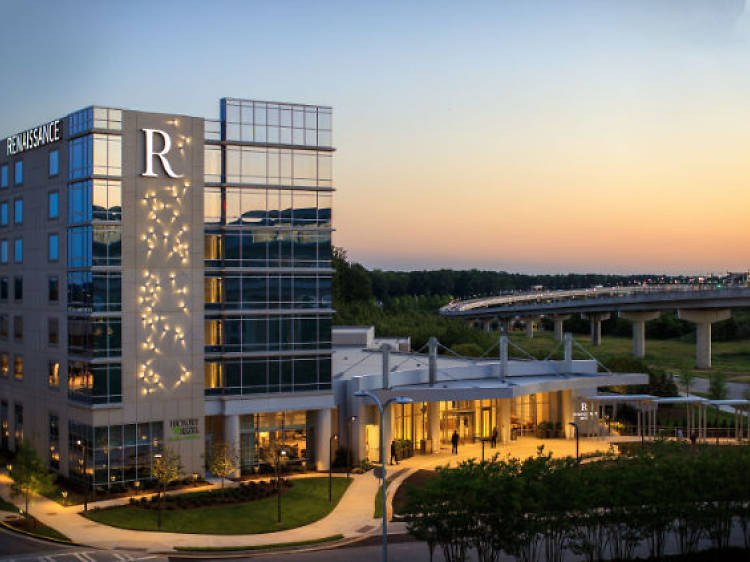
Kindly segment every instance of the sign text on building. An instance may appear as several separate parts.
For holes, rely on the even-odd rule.
[[[62,121],[56,120],[50,122],[17,134],[7,138],[6,143],[6,154],[9,156],[13,155],[59,141],[62,137]]]
[[[199,438],[199,422],[198,418],[190,418],[186,419],[174,419],[169,422],[171,432],[171,436],[167,440],[173,441],[187,439],[195,439]]]

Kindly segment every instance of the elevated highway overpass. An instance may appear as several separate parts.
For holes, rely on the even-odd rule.
[[[613,312],[633,322],[633,356],[641,357],[645,356],[645,322],[657,318],[662,310],[677,310],[679,318],[696,324],[696,367],[701,368],[711,368],[711,324],[731,317],[731,308],[750,307],[750,287],[717,288],[713,286],[697,285],[648,285],[627,287],[600,287],[588,289],[531,292],[452,302],[439,310],[442,316],[462,318],[489,331],[495,328],[507,332],[512,321],[517,320],[525,323],[528,337],[532,337],[534,324],[543,316],[550,317],[554,323],[555,339],[562,340],[563,322],[573,314],[578,314],[590,320],[592,345],[601,344],[601,321],[608,319]]]

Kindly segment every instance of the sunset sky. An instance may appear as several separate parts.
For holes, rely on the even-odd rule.
[[[750,268],[750,21],[743,0],[518,1],[514,2],[132,2],[1,2],[2,100],[0,137],[92,104],[217,117],[219,97],[226,96],[332,105],[334,109],[335,179],[334,242],[367,267],[406,269],[475,267],[525,272],[717,272]]]

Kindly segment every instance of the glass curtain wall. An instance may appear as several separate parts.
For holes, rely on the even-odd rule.
[[[121,110],[91,107],[68,116],[68,127],[72,138],[69,142],[68,227],[68,352],[72,359],[68,364],[69,397],[77,401],[96,404],[121,402],[121,378],[120,367],[121,345],[121,266],[122,240],[121,236],[122,114]]]
[[[231,99],[221,100],[221,121],[206,123],[204,210],[205,236],[205,319],[206,355],[205,382],[207,395],[329,390],[331,386],[331,233],[332,179],[331,108]]]

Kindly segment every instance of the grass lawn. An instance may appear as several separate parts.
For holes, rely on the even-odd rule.
[[[277,497],[272,497],[250,502],[220,506],[179,510],[164,510],[162,531],[172,532],[218,534],[248,534],[265,533],[294,528],[311,523],[324,517],[335,507],[350,483],[346,478],[333,478],[333,503],[328,503],[328,477],[313,477],[293,480],[293,487],[282,494],[282,523],[277,524]],[[99,510],[90,510],[87,515],[90,520],[117,527],[138,530],[157,531],[158,511],[133,507],[129,505]]]
[[[5,524],[14,529],[40,536],[68,542],[71,542],[69,538],[52,528],[45,525],[40,522],[23,518],[13,520],[5,521]]]
[[[722,372],[732,379],[745,378],[750,375],[750,340],[719,342],[712,342],[712,369],[695,371],[698,376],[706,376],[712,372]],[[646,364],[674,371],[685,369],[694,370],[695,358],[695,343],[679,339],[659,340],[653,339],[646,339]],[[602,345],[597,347],[592,346],[587,336],[577,335],[573,338],[593,355],[604,363],[610,358],[623,355],[630,356],[632,352],[632,338],[627,338],[603,335]],[[551,332],[538,332],[530,339],[519,333],[512,333],[511,341],[539,359],[546,357],[557,345]],[[574,359],[582,359],[589,358],[578,347],[574,345]],[[526,357],[511,345],[508,354],[513,358]],[[562,345],[551,358],[562,359]]]
[[[0,498],[0,511],[7,511],[11,512],[18,513],[18,508],[13,504],[7,501],[2,498]]]

